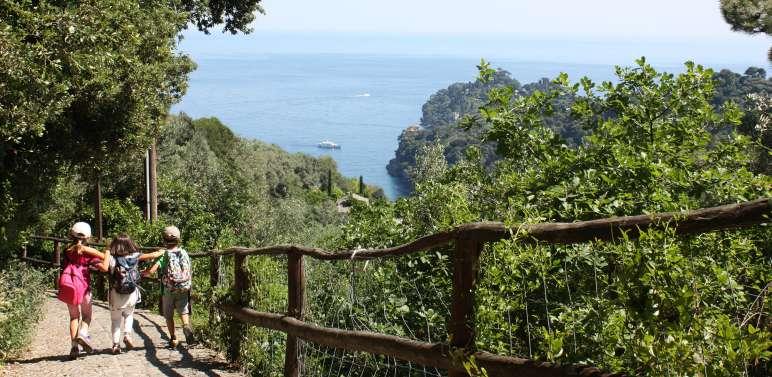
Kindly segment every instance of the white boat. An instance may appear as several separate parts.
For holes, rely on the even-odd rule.
[[[319,143],[318,143],[317,147],[327,149],[339,149],[341,148],[340,145],[328,140],[326,140]]]

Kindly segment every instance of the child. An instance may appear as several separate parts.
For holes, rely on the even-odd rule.
[[[91,228],[86,222],[77,222],[71,227],[69,237],[72,241],[72,245],[65,250],[64,257],[64,262],[61,274],[59,278],[59,286],[58,299],[66,303],[68,307],[70,322],[69,326],[71,342],[70,358],[75,359],[79,354],[79,344],[87,352],[92,353],[93,349],[88,332],[92,314],[90,279],[89,267],[93,265],[99,270],[106,271],[110,259],[109,252],[102,253],[84,244],[91,236]]]
[[[144,276],[152,275],[160,268],[159,275],[162,281],[161,287],[162,299],[162,311],[165,318],[170,338],[169,346],[174,349],[179,343],[175,335],[174,314],[175,310],[179,313],[183,324],[183,331],[188,345],[194,344],[194,340],[189,317],[191,312],[190,305],[190,294],[192,277],[190,259],[186,251],[179,247],[180,239],[180,230],[174,226],[167,226],[162,234],[165,251],[159,260],[150,268],[143,273]]]
[[[123,321],[123,341],[126,348],[131,349],[134,345],[132,339],[133,313],[136,304],[141,301],[141,294],[139,288],[140,274],[138,268],[139,261],[153,259],[159,256],[164,252],[142,254],[134,241],[127,234],[121,234],[112,240],[109,250],[111,257],[109,262],[110,284],[111,288],[108,295],[108,300],[111,316],[112,350],[113,354],[121,353],[120,343],[121,337],[121,326]]]

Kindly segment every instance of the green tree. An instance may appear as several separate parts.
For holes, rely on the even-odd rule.
[[[246,33],[251,31],[249,24],[255,19],[255,13],[266,13],[260,4],[261,0],[169,0],[172,6],[176,9],[183,9],[188,15],[189,21],[195,25],[199,30],[208,34],[211,29],[217,25],[223,24],[223,32],[229,32],[235,34],[240,31]]]
[[[720,3],[721,10],[726,22],[730,24],[733,30],[752,34],[763,33],[768,35],[772,35],[772,2],[765,0],[721,0]],[[769,49],[768,59],[772,62],[772,49]]]
[[[188,57],[176,52],[179,33],[191,22],[205,33],[218,24],[231,33],[249,31],[248,25],[254,18],[255,11],[262,11],[257,0],[223,1],[177,0],[126,1],[110,0],[57,1],[1,0],[0,6],[0,149],[3,155],[0,161],[0,186],[4,187],[0,201],[0,239],[15,238],[16,231],[32,223],[37,215],[50,202],[51,184],[61,175],[84,178],[86,182],[93,182],[97,176],[119,172],[127,160],[138,160],[153,138],[158,135],[170,106],[181,98],[186,88],[188,74],[196,67]]]
[[[500,159],[492,168],[484,165],[479,148],[468,149],[465,158],[440,177],[419,183],[414,194],[391,206],[362,209],[351,217],[360,221],[345,227],[343,241],[347,246],[387,246],[474,220],[504,220],[510,224],[582,220],[704,207],[770,196],[771,177],[752,172],[753,150],[750,138],[736,130],[744,115],[732,101],[715,105],[716,83],[713,71],[688,62],[680,75],[658,72],[641,58],[634,67],[617,67],[617,82],[595,83],[585,77],[572,84],[564,74],[529,95],[515,97],[507,87],[492,87],[477,119],[485,141],[495,143]],[[769,227],[761,226],[747,231],[714,233],[691,237],[677,237],[671,231],[645,233],[640,241],[628,241],[622,234],[617,242],[564,246],[524,245],[514,240],[485,247],[482,257],[476,303],[477,348],[490,351],[564,363],[583,363],[645,376],[676,375],[735,376],[753,367],[755,360],[769,360],[770,332],[745,319],[764,310],[753,302],[769,282]],[[393,262],[408,266],[385,274],[379,281],[391,292],[393,282],[409,282],[445,293],[448,288],[447,274],[447,261],[429,254]],[[588,132],[583,143],[573,148],[547,125],[565,95],[573,98],[568,117]],[[410,315],[417,301],[425,314],[430,309],[444,319],[429,323],[405,313],[406,328],[432,327],[432,332],[441,332],[448,315],[442,299],[406,294]],[[388,293],[373,292],[375,302],[389,302]],[[483,63],[480,76],[483,81],[493,72]]]

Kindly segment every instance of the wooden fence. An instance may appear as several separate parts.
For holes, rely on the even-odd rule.
[[[772,199],[764,198],[753,201],[685,212],[619,217],[570,223],[526,224],[512,228],[496,222],[472,223],[420,238],[406,244],[390,248],[331,252],[315,248],[288,245],[257,248],[236,247],[199,253],[191,253],[191,257],[211,257],[210,274],[212,286],[219,285],[220,256],[234,256],[234,277],[231,303],[219,305],[219,309],[233,317],[229,338],[229,357],[238,358],[243,334],[241,326],[249,324],[287,333],[284,375],[293,377],[300,376],[299,339],[330,347],[387,356],[422,365],[448,370],[450,377],[468,376],[461,366],[461,360],[473,354],[479,367],[485,368],[490,376],[550,377],[555,376],[623,376],[618,373],[607,373],[591,366],[573,365],[568,366],[474,351],[475,333],[474,312],[475,288],[479,265],[479,257],[485,243],[506,239],[513,239],[525,243],[571,244],[600,240],[613,241],[624,235],[627,239],[635,239],[647,229],[668,227],[678,234],[696,234],[722,229],[747,227],[768,222],[772,213]],[[316,326],[304,321],[305,279],[304,257],[326,260],[361,260],[400,256],[450,244],[454,244],[453,261],[453,291],[448,343],[428,343],[384,334]],[[249,285],[246,268],[247,258],[264,255],[287,255],[288,301],[286,313],[266,313],[244,307]],[[34,237],[55,242],[54,262],[33,260],[23,254],[24,259],[39,263],[58,264],[62,239],[49,237]]]

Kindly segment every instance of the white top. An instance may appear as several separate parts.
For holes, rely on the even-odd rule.
[[[141,302],[141,294],[138,286],[131,294],[121,294],[112,289],[110,289],[108,296],[108,301],[110,310],[119,310],[134,307],[137,303]],[[115,257],[110,257],[109,264],[109,272],[111,275],[116,265]],[[126,256],[129,258],[138,258],[141,253],[136,253]]]

